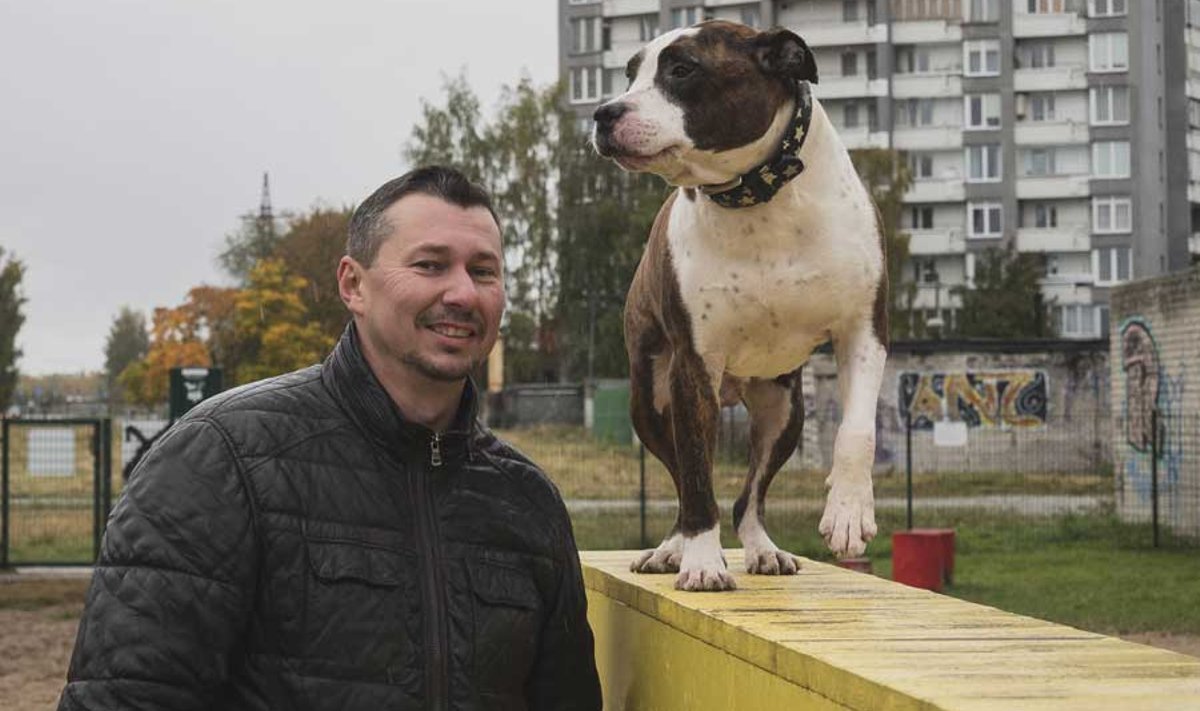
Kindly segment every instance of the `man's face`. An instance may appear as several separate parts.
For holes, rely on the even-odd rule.
[[[430,195],[410,194],[391,205],[383,214],[392,228],[371,266],[365,268],[346,256],[339,269],[343,298],[358,321],[365,348],[382,360],[384,368],[439,381],[457,381],[467,376],[489,353],[496,340],[505,302],[500,234],[496,222],[485,207],[462,208]]]

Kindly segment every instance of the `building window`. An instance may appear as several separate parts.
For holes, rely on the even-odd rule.
[[[645,42],[650,41],[659,34],[659,15],[656,13],[641,15],[639,18],[639,40]]]
[[[914,230],[931,230],[934,226],[933,218],[934,210],[932,206],[912,206],[910,209],[910,228]]]
[[[1112,32],[1110,33],[1096,33],[1089,36],[1090,71],[1095,72],[1119,72],[1128,70],[1128,35],[1124,32]]]
[[[842,5],[842,12],[843,22],[855,22],[858,18],[858,0],[843,0]]]
[[[601,19],[598,15],[593,17],[575,18],[571,21],[573,34],[572,51],[576,53],[592,52],[600,50],[602,45],[601,28]]]
[[[1002,205],[998,203],[968,203],[968,236],[975,238],[994,238],[1001,237],[1003,229],[1002,222]]]
[[[703,18],[702,12],[703,8],[699,6],[689,6],[687,7],[679,7],[671,9],[671,20],[673,28],[689,27],[700,22]]]
[[[1127,14],[1127,0],[1088,0],[1089,17],[1099,17],[1122,16]]]
[[[761,27],[761,10],[758,4],[742,6],[739,10],[739,15],[741,23],[751,27],[757,28]]]
[[[858,72],[858,56],[857,52],[844,52],[841,56],[841,75],[847,77],[852,76],[856,76]]]
[[[926,258],[922,259],[916,259],[913,261],[915,282],[929,284],[934,284],[939,283],[939,276],[936,264],[936,260],[932,258]]]
[[[1130,233],[1132,228],[1131,223],[1132,202],[1130,197],[1125,197],[1105,196],[1107,197],[1094,197],[1092,201],[1092,232],[1099,234]]]
[[[1022,212],[1023,222],[1023,226],[1040,229],[1054,228],[1058,226],[1057,221],[1057,207],[1049,203],[1033,203],[1023,206]]]
[[[613,97],[622,91],[622,87],[626,87],[628,83],[625,77],[625,72],[623,68],[605,68],[603,72],[602,96],[605,98]]]
[[[1092,176],[1098,178],[1130,178],[1130,145],[1128,141],[1110,141],[1093,143],[1092,160]]]
[[[925,98],[921,99],[905,99],[896,101],[896,123],[900,126],[918,127],[933,125],[933,117],[934,103],[932,99]]]
[[[1054,14],[1067,12],[1071,9],[1067,0],[1028,0],[1027,8],[1029,14]]]
[[[572,103],[593,103],[599,100],[601,88],[601,67],[575,67],[570,70],[569,78],[570,86],[570,94]]]
[[[895,71],[899,74],[928,73],[930,69],[930,54],[928,49],[910,46],[896,47],[895,54]]]
[[[1000,144],[983,144],[966,147],[967,182],[998,182],[1002,179]]]
[[[852,101],[846,103],[843,107],[843,128],[856,128],[860,127],[859,108],[858,103]]]
[[[1107,330],[1107,307],[1089,304],[1070,304],[1057,307],[1059,328],[1059,336],[1066,338],[1098,338]]]
[[[912,180],[932,179],[933,175],[933,158],[931,154],[925,153],[908,153],[908,164]]]
[[[1092,125],[1104,125],[1127,124],[1129,120],[1129,90],[1127,86],[1101,86],[1090,88],[1090,97],[1091,121]]]
[[[1000,72],[1000,45],[998,40],[976,40],[964,42],[964,62],[965,68],[964,75],[972,77],[985,76],[998,76]]]
[[[1124,282],[1132,279],[1131,260],[1131,247],[1107,247],[1093,250],[1092,255],[1094,277],[1096,285],[1110,285]]]
[[[1051,147],[1030,148],[1024,153],[1025,161],[1024,170],[1026,176],[1039,177],[1056,175],[1055,149]]]
[[[1017,54],[1017,59],[1021,68],[1040,69],[1056,67],[1056,57],[1054,44],[1049,42],[1032,42],[1022,45]]]
[[[1052,121],[1055,119],[1055,95],[1048,93],[1040,93],[1030,95],[1029,102],[1030,109],[1029,114],[1031,120],[1039,122]]]
[[[963,0],[963,8],[965,12],[964,19],[969,22],[996,22],[999,18],[999,0]]]
[[[969,94],[964,96],[965,128],[969,130],[995,129],[1000,127],[1000,94]]]

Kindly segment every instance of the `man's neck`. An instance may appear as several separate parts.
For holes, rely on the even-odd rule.
[[[427,427],[435,432],[443,432],[451,426],[460,405],[466,381],[439,381],[423,375],[410,366],[379,356],[365,339],[360,339],[361,348],[368,365],[406,420]]]

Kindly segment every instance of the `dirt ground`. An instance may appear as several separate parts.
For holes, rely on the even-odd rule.
[[[56,576],[40,579],[29,579],[23,576],[0,575],[0,708],[9,711],[54,711],[62,689],[82,607],[87,579],[79,576]],[[1200,636],[1159,633],[1142,633],[1122,636],[1127,640],[1164,648],[1200,657]]]

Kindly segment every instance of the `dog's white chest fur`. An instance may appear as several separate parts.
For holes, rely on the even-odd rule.
[[[801,175],[765,205],[741,209],[721,208],[700,194],[693,200],[677,199],[669,221],[668,238],[680,292],[689,312],[693,340],[699,354],[712,364],[722,363],[725,371],[741,377],[772,377],[800,367],[836,325],[848,319],[869,318],[883,266],[875,214],[867,194],[846,159],[846,169],[827,176]]]

